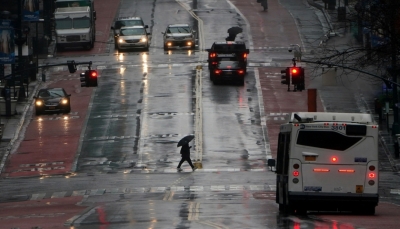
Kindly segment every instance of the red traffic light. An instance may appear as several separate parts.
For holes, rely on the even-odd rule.
[[[98,76],[97,71],[93,70],[91,71],[90,72],[90,77],[92,77],[93,78]]]
[[[292,68],[291,71],[292,74],[296,74],[300,71],[296,68]]]

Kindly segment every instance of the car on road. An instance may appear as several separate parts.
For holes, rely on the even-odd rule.
[[[40,89],[36,96],[34,97],[35,101],[35,114],[38,115],[49,112],[50,113],[57,113],[61,112],[66,114],[70,113],[71,109],[70,98],[71,95],[66,92],[63,88],[48,88],[44,89]]]
[[[114,24],[115,25],[110,28],[113,30],[114,36],[114,40],[115,48],[117,48],[117,43],[118,39],[117,38],[117,34],[119,34],[122,27],[138,26],[142,26],[147,29],[149,25],[145,25],[141,17],[120,17],[118,18],[117,18]]]
[[[193,49],[195,48],[196,37],[195,32],[190,25],[186,24],[169,24],[166,29],[165,32],[162,32],[163,36],[164,46],[164,50],[167,50],[171,48],[177,47]]]
[[[249,51],[246,47],[245,43],[241,41],[223,41],[221,42],[214,42],[211,47],[210,49],[206,49],[207,52],[208,50],[208,68],[211,70],[215,64],[215,63],[219,61],[220,58],[225,58],[224,54],[225,55],[235,55],[238,60],[242,62],[247,66],[247,62]]]
[[[148,33],[145,27],[141,26],[132,26],[130,27],[121,27],[118,34],[117,35],[117,42],[116,46],[119,51],[124,49],[141,48],[145,49],[147,51],[149,48],[149,39],[150,33]]]
[[[215,66],[211,71],[210,69],[210,79],[215,85],[225,81],[233,81],[239,83],[237,84],[243,86],[246,73],[245,67],[243,63],[239,61],[225,60],[220,60]]]

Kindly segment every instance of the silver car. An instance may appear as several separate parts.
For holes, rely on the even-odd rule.
[[[150,32],[149,34],[144,26],[133,26],[129,27],[124,27],[120,28],[118,35],[117,33],[116,46],[118,50],[137,48],[142,48],[146,50],[146,52],[149,48],[149,42]]]
[[[161,33],[164,35],[164,50],[167,50],[171,48],[180,47],[188,48],[193,49],[195,48],[195,32],[192,28],[192,27],[187,24],[172,24],[167,26],[166,31]]]

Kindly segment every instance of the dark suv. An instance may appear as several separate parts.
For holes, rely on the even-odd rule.
[[[111,28],[114,32],[114,43],[115,48],[118,48],[117,43],[118,45],[118,36],[120,32],[121,27],[144,26],[143,27],[147,29],[149,25],[145,25],[141,17],[119,17]]]
[[[245,43],[241,41],[225,41],[221,42],[214,42],[211,48],[209,49],[205,49],[209,52],[208,57],[208,66],[210,71],[214,68],[221,59],[221,58],[225,58],[228,56],[234,57],[237,61],[239,61],[246,66],[247,66],[247,58],[249,53],[250,53],[249,49],[247,49]]]

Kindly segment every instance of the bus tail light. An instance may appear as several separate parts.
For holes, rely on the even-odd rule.
[[[375,176],[375,173],[370,172],[368,175],[369,178],[371,179],[375,178],[376,174]]]
[[[299,169],[300,165],[299,167],[299,164],[295,163],[297,164],[293,164],[293,168],[295,169]]]
[[[293,176],[297,177],[298,175],[299,177],[299,171],[295,170],[294,172],[293,170]]]
[[[376,166],[373,165],[369,166],[369,170],[372,171],[376,170],[375,169],[375,167]]]
[[[337,171],[344,173],[353,173],[356,171],[352,169],[340,169]]]
[[[330,172],[330,170],[328,169],[318,168],[313,169],[314,172]]]
[[[335,156],[334,155],[331,159],[331,162],[336,162],[334,163],[338,162],[338,158]]]

